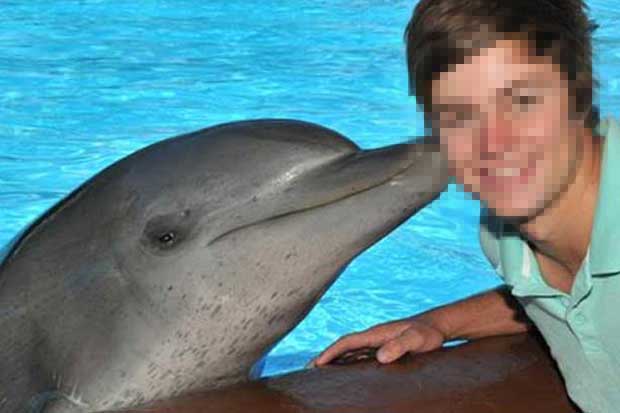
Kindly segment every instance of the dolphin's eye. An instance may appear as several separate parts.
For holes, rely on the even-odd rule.
[[[147,246],[151,251],[163,253],[175,251],[179,247],[186,241],[188,234],[188,230],[179,225],[175,225],[174,228],[170,228],[169,225],[159,225],[153,224],[151,227],[147,228],[142,240],[143,245]]]
[[[159,243],[168,247],[173,245],[176,239],[176,235],[175,232],[171,231],[160,235],[158,239]]]
[[[175,254],[183,250],[183,247],[196,235],[197,222],[197,215],[191,214],[188,209],[183,211],[160,215],[155,216],[147,221],[142,235],[139,242],[151,252],[157,254]]]

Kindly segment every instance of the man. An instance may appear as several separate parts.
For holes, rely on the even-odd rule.
[[[620,405],[620,328],[615,306],[620,298],[620,214],[614,205],[620,197],[620,127],[613,121],[599,122],[592,100],[596,83],[592,75],[591,36],[593,29],[580,0],[421,0],[405,32],[411,88],[424,111],[429,133],[438,139],[457,182],[482,201],[481,243],[484,251],[505,282],[505,286],[416,316],[380,325],[340,339],[313,361],[320,366],[346,351],[367,346],[380,347],[376,358],[386,364],[409,352],[417,353],[437,349],[446,341],[525,332],[533,322],[547,341],[562,373],[570,396],[585,412],[614,413]]]

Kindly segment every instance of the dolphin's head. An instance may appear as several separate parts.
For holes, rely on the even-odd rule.
[[[226,124],[165,141],[140,151],[118,164],[123,173],[110,181],[110,187],[119,203],[108,219],[118,235],[113,248],[120,267],[145,280],[152,279],[172,287],[188,273],[207,277],[239,278],[239,283],[250,284],[253,279],[287,269],[290,285],[295,284],[295,269],[324,267],[336,260],[340,267],[392,229],[436,196],[446,185],[445,168],[435,146],[426,142],[404,144],[373,150],[362,150],[343,136],[319,126],[295,121],[264,120]],[[254,268],[238,264],[245,259],[257,259]],[[310,287],[310,280],[298,280],[299,286]],[[287,264],[276,261],[279,256],[288,256]],[[325,286],[326,280],[315,276],[318,285]],[[305,271],[299,271],[297,277],[306,278]],[[192,287],[191,292],[200,293],[200,288]]]
[[[365,151],[335,132],[312,124],[289,121],[254,121],[223,125],[165,141],[144,150],[123,161],[129,165],[114,185],[125,205],[118,209],[117,238],[113,247],[117,266],[140,290],[149,292],[149,301],[157,302],[163,318],[191,310],[197,326],[208,319],[211,333],[229,328],[242,328],[252,316],[269,324],[268,330],[247,335],[246,340],[267,342],[291,329],[333,281],[348,262],[438,195],[446,185],[447,173],[436,146],[426,142],[412,143]]]

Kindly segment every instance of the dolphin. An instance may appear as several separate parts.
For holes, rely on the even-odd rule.
[[[436,197],[447,184],[447,170],[434,142],[427,139],[371,150],[363,150],[345,137],[329,129],[306,122],[274,119],[229,123],[161,141],[136,152],[104,169],[36,220],[5,248],[0,266],[0,412],[84,413],[123,408],[247,380],[253,365],[308,313],[315,303],[353,258]]]

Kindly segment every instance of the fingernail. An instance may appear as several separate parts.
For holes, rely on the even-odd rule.
[[[389,358],[385,351],[381,349],[377,352],[376,356],[377,360],[382,363],[385,363],[389,362]]]
[[[315,362],[315,360],[312,360],[310,361],[306,364],[304,368],[307,369],[311,369],[316,367]]]

